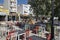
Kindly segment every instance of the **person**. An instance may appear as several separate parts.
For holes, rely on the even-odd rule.
[[[24,34],[19,37],[21,38],[19,39],[24,40]]]
[[[46,35],[47,39],[47,40],[51,40],[51,34],[50,33]]]
[[[29,37],[29,31],[31,30],[28,29],[24,32],[26,32],[26,37]]]
[[[31,37],[27,40],[33,40]]]

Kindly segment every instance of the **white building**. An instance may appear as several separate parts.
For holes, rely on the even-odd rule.
[[[3,4],[4,8],[5,8],[9,10],[9,13],[11,17],[9,17],[9,20],[16,20],[17,10],[17,0],[4,0],[4,6]]]
[[[3,4],[0,4],[0,8],[3,8]]]
[[[32,12],[31,5],[27,4],[20,4],[22,5],[18,5],[17,10],[18,8],[18,13],[21,13],[19,14],[25,15],[26,14],[27,15],[32,14],[33,10]]]
[[[4,0],[4,8],[8,9],[10,12],[17,12],[17,0]]]

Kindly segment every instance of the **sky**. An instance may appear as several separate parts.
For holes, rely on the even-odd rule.
[[[28,2],[28,0],[17,0],[18,4],[27,4]],[[0,0],[0,4],[3,4],[4,0]]]

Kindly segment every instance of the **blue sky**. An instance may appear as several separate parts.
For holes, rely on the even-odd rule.
[[[28,2],[28,0],[17,0],[18,2],[18,4],[27,4]],[[2,0],[0,0],[0,4],[3,4],[4,1]]]

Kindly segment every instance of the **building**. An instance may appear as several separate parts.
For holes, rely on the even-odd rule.
[[[9,17],[7,17],[9,14],[9,10],[5,9],[0,7],[0,21],[4,21],[7,20],[5,21],[9,20],[7,18]]]
[[[0,12],[4,11],[3,10],[3,6],[4,5],[0,4]]]
[[[18,19],[23,20],[24,20],[24,21],[29,19],[31,14],[33,14],[33,8],[32,10],[31,5],[27,4],[22,4],[17,6],[18,12],[20,14],[20,18]]]
[[[0,4],[0,8],[3,8],[3,4]]]
[[[31,5],[27,4],[20,4],[22,5],[18,5],[17,10],[18,8],[18,13],[22,14],[23,15],[28,15],[33,13],[33,10],[31,9]]]
[[[9,9],[10,12],[17,12],[17,0],[4,0],[4,8]]]
[[[4,8],[3,5],[4,4],[0,4],[0,21],[7,21],[7,17],[9,14],[9,10]]]
[[[4,8],[1,6],[0,7],[0,12],[6,13],[6,15],[9,15],[9,10]]]
[[[5,9],[8,9],[9,11],[9,15],[8,19],[11,20],[16,20],[17,12],[17,0],[4,0],[4,5],[3,5]]]

